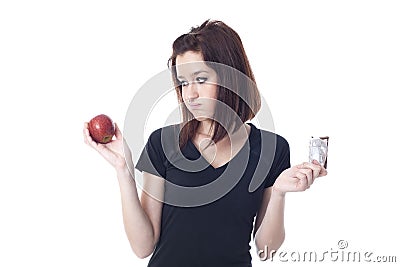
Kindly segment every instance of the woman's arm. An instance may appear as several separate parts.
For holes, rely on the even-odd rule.
[[[133,252],[140,258],[144,258],[150,255],[154,250],[155,245],[158,241],[160,233],[161,215],[162,207],[163,203],[160,200],[164,185],[163,179],[154,175],[144,172],[143,173],[143,177],[144,183],[140,201],[139,199],[136,184],[134,179],[127,168],[117,171],[117,175],[121,194],[122,212],[125,231]],[[150,192],[150,188],[154,191],[159,191],[156,193]],[[156,199],[152,196],[157,196]]]
[[[314,181],[315,178],[327,175],[327,171],[316,161],[312,163],[305,162],[302,164],[289,168],[282,172],[276,180],[273,186],[268,188],[265,190],[262,203],[256,218],[254,232],[254,236],[257,252],[261,260],[265,260],[270,258],[274,252],[278,250],[282,244],[285,238],[284,219],[285,196],[286,192],[304,191],[310,187]]]
[[[153,252],[155,245],[158,241],[160,230],[162,203],[164,188],[164,180],[160,177],[143,172],[143,191],[141,195],[141,200],[139,200],[135,179],[129,170],[134,170],[133,163],[129,160],[125,160],[123,153],[123,147],[125,144],[125,153],[130,152],[116,124],[116,140],[106,144],[99,144],[93,141],[88,131],[88,126],[85,122],[83,133],[85,143],[92,147],[98,152],[115,168],[120,188],[123,218],[125,230],[132,249],[139,258],[144,258],[148,256]],[[127,159],[131,158],[128,153]]]
[[[268,187],[264,192],[262,204],[256,218],[254,236],[255,243],[258,255],[262,261],[271,257],[271,253],[279,249],[283,242],[285,237],[284,220],[284,215],[285,195],[277,191],[272,187]]]

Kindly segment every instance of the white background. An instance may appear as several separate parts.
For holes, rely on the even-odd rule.
[[[122,127],[128,106],[136,91],[152,76],[164,70],[175,38],[209,18],[222,20],[236,30],[242,39],[261,91],[272,111],[276,132],[284,136],[291,145],[292,165],[307,160],[308,140],[310,136],[330,135],[329,176],[319,179],[307,192],[288,194],[286,204],[286,240],[281,249],[288,252],[316,251],[320,253],[337,250],[337,242],[342,239],[348,241],[348,251],[370,251],[377,255],[400,255],[396,249],[400,222],[397,215],[399,175],[398,167],[399,135],[398,119],[400,98],[394,96],[400,89],[400,3],[396,1],[267,1],[262,5],[252,1],[104,1],[0,1],[0,114],[1,118],[0,205],[0,266],[146,266],[149,258],[140,261],[131,251],[123,229],[118,185],[114,171],[96,152],[83,143],[82,130],[83,122],[100,113],[108,114]],[[145,133],[163,125],[162,116],[168,111],[158,111],[153,115],[160,120],[149,125]],[[266,266],[271,263],[258,261],[252,244],[253,266]],[[326,260],[324,265],[333,265],[332,261]]]

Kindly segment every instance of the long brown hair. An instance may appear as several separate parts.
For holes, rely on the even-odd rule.
[[[196,27],[192,27],[189,33],[181,35],[174,41],[172,46],[173,50],[172,55],[168,61],[168,65],[172,73],[172,77],[181,109],[183,120],[181,124],[179,139],[179,144],[180,148],[184,147],[194,136],[200,123],[183,104],[182,91],[182,87],[177,78],[176,65],[176,57],[190,51],[201,53],[206,64],[215,70],[219,79],[218,86],[218,94],[217,99],[226,105],[227,107],[216,106],[215,114],[212,124],[213,131],[212,135],[212,140],[216,143],[224,138],[229,132],[237,130],[241,124],[255,117],[261,106],[261,98],[249,62],[239,35],[231,28],[221,21],[207,20],[200,26]],[[230,68],[221,68],[211,62],[220,63],[220,66],[228,66],[237,72],[244,73],[245,81],[232,71],[226,71]],[[240,119],[240,124],[229,115],[229,107],[237,114]],[[222,125],[226,125],[228,129],[224,129]],[[217,114],[217,120],[215,120]]]

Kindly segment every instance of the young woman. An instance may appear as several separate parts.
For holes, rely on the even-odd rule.
[[[177,38],[173,44],[173,51],[169,64],[182,114],[182,123],[163,127],[152,132],[135,167],[143,173],[143,191],[139,200],[134,174],[128,168],[131,161],[125,159],[123,152],[124,141],[120,130],[116,126],[116,140],[104,145],[95,143],[89,135],[87,122],[84,127],[84,141],[96,150],[115,168],[120,186],[125,230],[134,253],[142,259],[152,254],[148,267],[167,266],[216,266],[243,267],[251,266],[250,244],[252,232],[259,258],[266,259],[281,246],[285,238],[284,223],[284,211],[285,193],[293,191],[303,191],[310,187],[316,178],[328,174],[317,161],[307,162],[291,167],[289,145],[283,137],[259,128],[249,122],[260,109],[260,97],[253,74],[240,38],[236,32],[221,21],[206,21],[200,26]],[[174,146],[174,140],[180,141]]]

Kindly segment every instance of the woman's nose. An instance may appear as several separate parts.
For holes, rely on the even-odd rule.
[[[187,95],[189,99],[193,99],[198,98],[199,94],[198,95],[197,83],[195,82],[190,82],[187,87]]]

